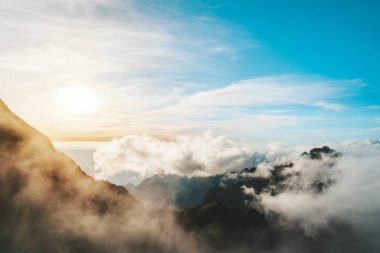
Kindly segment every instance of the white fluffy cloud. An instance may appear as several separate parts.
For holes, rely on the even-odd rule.
[[[106,179],[126,184],[127,182],[138,183],[143,179],[158,173],[170,173],[179,175],[196,176],[205,176],[218,174],[233,170],[237,170],[255,163],[256,154],[250,146],[236,142],[224,136],[215,136],[210,132],[206,132],[202,134],[191,136],[177,136],[173,141],[163,141],[153,137],[132,135],[111,141],[97,150],[94,155],[95,166],[94,169],[96,178],[101,179]]]
[[[328,229],[333,222],[344,222],[351,225],[359,236],[370,236],[369,241],[374,242],[374,232],[379,227],[380,209],[380,168],[379,158],[380,154],[380,141],[374,141],[349,141],[337,144],[331,144],[335,149],[342,152],[343,156],[336,160],[326,157],[321,160],[311,160],[303,158],[278,157],[276,161],[285,160],[292,161],[295,166],[285,169],[284,173],[295,175],[287,180],[285,191],[277,195],[272,195],[265,193],[258,196],[253,190],[245,187],[244,192],[257,200],[250,204],[259,205],[266,214],[276,213],[280,215],[280,221],[282,225],[287,227],[300,226],[309,236],[315,236],[319,229]],[[322,181],[333,180],[332,185],[321,193],[316,193],[310,186],[317,179]]]

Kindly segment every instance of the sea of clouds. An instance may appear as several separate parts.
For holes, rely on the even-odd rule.
[[[276,165],[292,162],[293,166],[285,168],[281,173],[287,176],[287,180],[279,193],[274,195],[264,192],[258,195],[253,188],[243,187],[242,192],[253,198],[251,202],[247,202],[248,206],[258,209],[270,219],[276,216],[276,224],[284,230],[297,229],[312,238],[323,240],[323,235],[327,233],[333,234],[332,252],[337,251],[333,243],[341,241],[347,241],[348,252],[352,249],[366,249],[371,250],[380,248],[380,244],[377,238],[380,225],[380,169],[380,140],[347,141],[339,143],[325,143],[321,145],[300,146],[292,147],[284,143],[275,142],[267,144],[260,149],[252,145],[233,140],[225,136],[219,136],[209,132],[195,135],[181,135],[169,141],[160,139],[150,136],[142,136],[132,135],[112,140],[96,149],[93,156],[94,165],[93,170],[95,178],[113,181],[116,177],[125,181],[121,184],[133,183],[137,184],[146,178],[158,173],[191,176],[207,176],[240,170],[246,167],[257,166],[256,172],[248,176],[270,178]],[[301,152],[326,145],[343,154],[339,157],[323,156],[321,160],[314,160],[300,156]],[[316,192],[312,185],[315,181],[326,182],[330,184],[320,192]],[[283,245],[279,252],[291,252],[296,246],[291,244],[288,248]]]
[[[96,179],[112,179],[116,177],[121,177],[126,179],[126,183],[130,182],[136,184],[140,182],[144,179],[153,175],[162,173],[191,176],[207,176],[226,173],[232,170],[236,170],[255,164],[262,159],[262,155],[253,149],[250,145],[238,142],[221,135],[217,136],[210,132],[206,132],[196,135],[178,135],[174,140],[168,141],[161,140],[147,135],[141,136],[135,135],[131,135],[120,138],[107,143],[95,151],[94,156],[94,174]]]
[[[379,231],[380,221],[380,170],[380,140],[367,140],[365,141],[347,141],[330,146],[342,153],[341,157],[337,158],[329,156],[323,156],[321,160],[312,160],[305,157],[299,157],[279,156],[274,163],[267,163],[255,172],[256,176],[269,175],[269,171],[273,169],[273,164],[286,161],[291,162],[295,165],[285,169],[283,173],[288,175],[285,188],[277,195],[270,194],[269,192],[258,195],[252,188],[243,188],[244,192],[255,200],[247,204],[260,209],[269,217],[276,213],[279,224],[283,229],[290,229],[299,228],[308,236],[319,240],[323,233],[329,233],[334,235],[334,242],[351,239],[346,244],[353,248],[366,249],[368,253],[380,247],[380,243],[377,237]],[[329,182],[332,183],[321,192],[316,192],[312,185],[315,181],[320,182]]]

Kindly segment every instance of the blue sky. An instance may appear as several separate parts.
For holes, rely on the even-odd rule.
[[[17,0],[0,5],[0,97],[18,114],[54,139],[105,139],[128,134],[148,134],[166,137],[186,133],[195,133],[209,130],[246,141],[259,142],[282,141],[293,143],[307,143],[378,138],[380,131],[380,67],[378,61],[380,54],[380,1],[374,1],[221,1],[194,1],[62,0],[42,0],[38,2]],[[29,94],[21,98],[20,94]]]
[[[377,128],[379,111],[375,109],[380,102],[380,66],[379,62],[380,56],[380,18],[378,14],[380,10],[380,1],[268,1],[199,1],[189,6],[199,6],[206,15],[212,15],[229,23],[229,25],[238,27],[244,35],[254,40],[259,46],[245,49],[241,52],[239,61],[232,65],[231,77],[235,79],[247,79],[253,76],[274,75],[288,73],[315,74],[334,79],[357,79],[362,81],[365,86],[358,90],[352,90],[354,95],[335,99],[337,103],[344,104],[347,108],[339,112],[322,112],[308,108],[292,108],[299,114],[316,114],[321,113],[329,119],[322,124],[314,121],[312,126],[306,126],[305,130],[309,129],[314,130],[322,129],[343,131],[341,138],[350,138],[350,134],[355,135],[355,128],[358,135],[365,134],[366,129]],[[368,133],[368,137],[377,135],[378,133]]]
[[[380,55],[380,31],[379,27],[380,21],[380,1],[323,1],[248,1],[238,0],[236,1],[196,1],[186,6],[194,16],[197,12],[219,18],[226,22],[231,30],[235,29],[239,30],[243,38],[253,40],[257,47],[243,47],[237,63],[231,65],[232,69],[226,82],[231,82],[237,79],[249,79],[253,76],[274,75],[286,73],[302,73],[323,75],[335,79],[360,79],[371,87],[364,89],[363,96],[356,101],[365,105],[369,103],[378,103],[379,95],[379,87],[378,89],[380,66],[378,62]]]

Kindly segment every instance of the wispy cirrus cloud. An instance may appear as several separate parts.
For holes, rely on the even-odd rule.
[[[189,75],[200,74],[209,71],[217,71],[217,65],[210,55],[231,53],[233,46],[219,39],[221,31],[215,29],[206,33],[206,27],[218,27],[218,22],[210,18],[201,20],[195,16],[183,15],[179,20],[179,14],[169,8],[155,11],[153,3],[128,0],[87,0],[83,1],[71,0],[48,0],[36,1],[17,0],[0,4],[0,95],[17,113],[46,130],[50,132],[46,118],[68,127],[76,119],[58,116],[60,104],[53,94],[60,87],[83,85],[91,89],[98,94],[97,99],[106,101],[104,111],[114,109],[114,105],[109,105],[108,101],[121,99],[126,102],[123,107],[131,108],[135,111],[167,103],[184,86],[190,85]],[[222,47],[227,50],[211,52],[213,48]],[[20,99],[21,94],[29,95]]]
[[[188,128],[217,129],[224,131],[231,131],[248,132],[275,129],[281,129],[320,120],[320,115],[311,113],[302,116],[296,111],[301,109],[308,111],[321,109],[334,112],[341,112],[345,105],[335,103],[336,99],[352,96],[352,90],[357,89],[363,84],[360,80],[335,80],[324,78],[320,76],[288,75],[280,76],[269,76],[240,81],[224,87],[188,94],[179,95],[173,103],[145,112],[148,118],[157,123],[162,122],[174,125],[182,123]]]
[[[248,80],[239,81],[228,86],[213,90],[197,93],[181,102],[184,105],[209,106],[251,106],[296,104],[308,106],[317,106],[334,110],[343,106],[336,104],[327,101],[346,95],[350,88],[363,84],[360,80],[331,80],[320,76],[288,75],[281,75],[279,76],[272,76],[260,77]]]
[[[372,109],[375,110],[380,109],[380,105],[370,105],[372,106],[367,106],[368,109]]]
[[[354,95],[363,84],[360,80],[336,80],[314,75],[272,75],[231,82],[216,81],[232,62],[239,58],[239,50],[243,47],[258,47],[254,40],[234,33],[226,24],[208,16],[185,13],[170,6],[162,6],[149,1],[91,0],[46,0],[38,1],[16,0],[0,3],[0,95],[14,111],[45,133],[56,137],[77,136],[85,133],[90,136],[118,136],[129,133],[170,134],[181,132],[211,129],[220,132],[237,130],[241,133],[270,130],[285,130],[310,124],[323,113],[345,112],[346,106],[340,99]],[[77,107],[85,104],[86,110]],[[83,97],[78,93],[86,93]]]

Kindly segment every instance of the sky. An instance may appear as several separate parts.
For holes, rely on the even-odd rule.
[[[241,1],[161,0],[157,1],[107,0],[14,0],[0,2],[0,97],[18,115],[54,140],[105,140],[130,134],[147,134],[166,139],[181,134],[197,134],[210,130],[217,135],[221,134],[248,142],[282,141],[295,144],[362,139],[378,139],[380,132],[380,28],[380,1],[281,1],[263,0]]]

